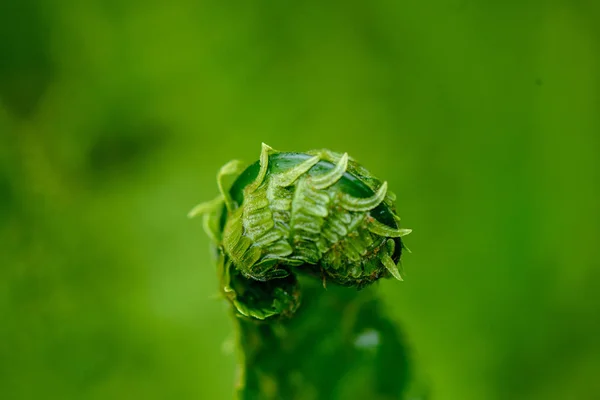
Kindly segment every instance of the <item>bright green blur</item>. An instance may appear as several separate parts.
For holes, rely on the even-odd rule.
[[[405,242],[413,253],[403,257],[405,282],[386,281],[379,285],[391,313],[401,325],[434,399],[599,399],[600,387],[600,148],[600,2],[571,0],[522,1],[336,2],[109,1],[61,2],[12,0],[0,2],[0,399],[230,399],[233,392],[235,356],[230,353],[232,338],[227,304],[217,298],[217,280],[207,238],[199,220],[187,220],[186,213],[196,204],[217,196],[216,172],[229,159],[258,160],[262,141],[281,151],[303,151],[321,147],[348,153],[396,191],[403,227],[414,229]]]

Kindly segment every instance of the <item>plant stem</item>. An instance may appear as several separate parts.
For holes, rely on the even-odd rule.
[[[381,305],[372,288],[360,290],[338,286],[330,286],[325,290],[319,282],[303,277],[300,282],[302,286],[302,304],[299,309],[291,318],[269,322],[261,322],[238,318],[240,346],[243,355],[241,364],[242,372],[239,383],[238,398],[242,400],[255,400],[364,399],[389,400],[402,398],[409,379],[409,365],[406,348],[396,327],[381,311]]]

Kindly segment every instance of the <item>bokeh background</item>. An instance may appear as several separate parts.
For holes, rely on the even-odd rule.
[[[381,282],[380,288],[391,313],[404,330],[423,378],[435,399],[600,399],[600,206],[600,2],[588,0],[477,1],[463,0],[354,2],[198,1],[84,1],[4,0],[0,6],[0,399],[229,399],[233,390],[235,357],[230,353],[232,325],[223,302],[217,299],[216,277],[200,221],[185,219],[189,208],[216,195],[215,174],[221,165],[233,158],[255,161],[263,141],[280,150],[297,151],[323,147],[346,152],[391,184],[405,226],[415,230],[406,240],[413,253],[404,258],[406,282]]]

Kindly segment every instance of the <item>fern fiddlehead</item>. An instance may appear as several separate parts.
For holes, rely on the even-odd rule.
[[[321,150],[298,153],[278,152],[263,143],[259,161],[245,168],[235,159],[222,167],[217,178],[220,194],[216,199],[196,206],[189,216],[202,215],[205,229],[217,249],[217,269],[222,293],[231,303],[239,322],[239,340],[242,350],[241,370],[238,396],[245,399],[353,398],[340,396],[357,382],[341,383],[366,367],[370,381],[350,393],[354,396],[364,389],[371,398],[398,398],[406,383],[406,353],[394,327],[382,314],[377,298],[367,286],[384,277],[403,278],[398,266],[405,247],[402,238],[411,231],[400,227],[394,204],[395,195],[389,191],[386,182],[381,182],[347,155]],[[393,378],[379,370],[385,367],[385,355],[396,354],[395,363],[403,373]],[[346,286],[364,289],[359,292],[347,290]],[[227,177],[234,182],[226,188]]]

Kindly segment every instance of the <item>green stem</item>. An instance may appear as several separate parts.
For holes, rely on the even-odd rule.
[[[242,400],[255,400],[362,399],[388,400],[401,398],[408,384],[409,366],[406,348],[396,327],[381,311],[381,304],[372,288],[361,290],[331,285],[325,291],[321,284],[306,278],[302,278],[302,304],[292,318],[268,322],[237,318],[243,369],[238,396]]]

